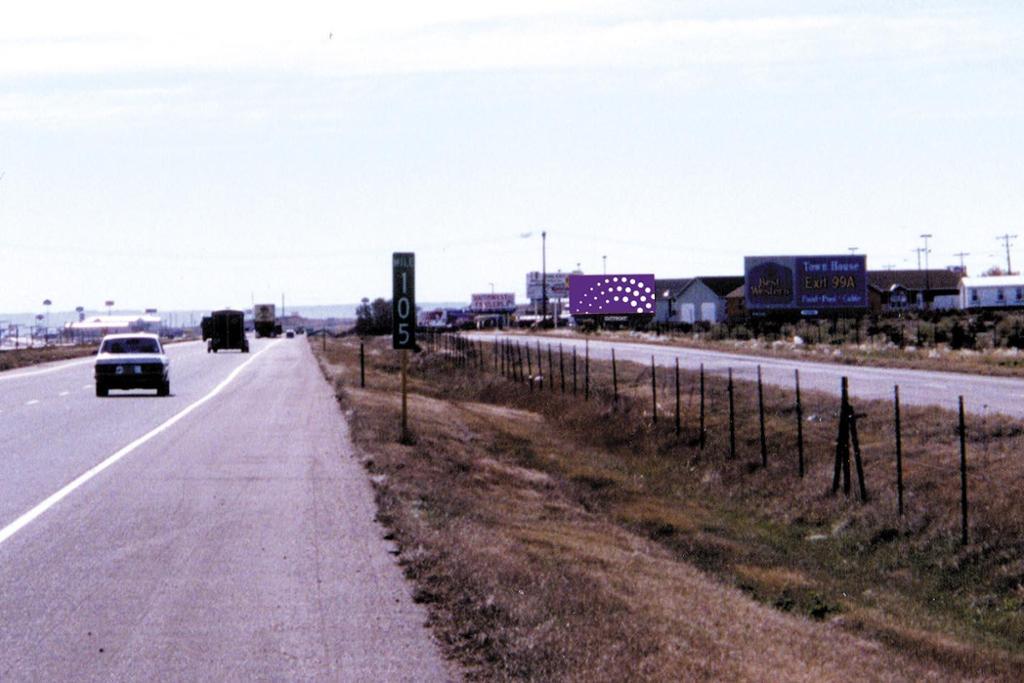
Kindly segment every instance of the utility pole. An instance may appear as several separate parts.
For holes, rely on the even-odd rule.
[[[917,270],[920,271],[921,269],[921,257],[924,252],[924,248],[917,248],[912,250],[916,253],[917,257]]]
[[[607,255],[602,255],[603,267],[603,274],[607,275]]]
[[[931,234],[921,234],[920,236],[924,241],[925,271],[925,279],[926,285],[922,303],[927,310],[927,296],[930,289],[930,276],[928,258],[930,251],[928,247],[928,240],[934,236]]]
[[[965,262],[963,258],[970,255],[970,253],[964,252],[959,252],[952,255],[956,256],[954,257],[959,257],[960,261],[960,269],[962,274],[966,276]]]
[[[546,325],[547,307],[546,267],[546,231],[542,231],[542,318],[541,323],[542,327]]]
[[[1007,275],[1011,275],[1012,273],[1010,254],[1011,240],[1015,239],[1019,236],[1015,234],[1008,234],[1008,233],[995,238],[1004,242],[1006,252],[1007,266]]]

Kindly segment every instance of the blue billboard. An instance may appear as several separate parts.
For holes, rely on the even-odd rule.
[[[761,256],[745,258],[745,302],[749,311],[820,311],[862,309],[868,307],[866,255],[845,255],[795,256]]]

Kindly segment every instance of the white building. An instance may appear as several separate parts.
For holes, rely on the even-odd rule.
[[[159,316],[148,314],[127,316],[91,316],[75,322],[67,323],[64,328],[73,334],[82,334],[86,336],[101,336],[107,334],[129,332],[149,332],[156,333],[160,331],[161,320]]]
[[[959,287],[960,297],[960,307],[965,310],[992,308],[1024,308],[1024,276],[1018,275],[1008,276],[976,277],[966,277],[961,279]]]
[[[656,321],[664,323],[683,323],[692,324],[696,322],[719,323],[725,321],[727,312],[726,301],[728,294],[744,284],[744,276],[700,276],[692,278],[656,280]]]

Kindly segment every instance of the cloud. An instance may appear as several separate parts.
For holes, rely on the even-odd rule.
[[[288,3],[287,9],[269,13],[253,9],[251,4],[185,2],[168,4],[156,15],[134,2],[28,4],[30,16],[0,27],[0,76],[123,74],[163,71],[235,72],[242,71],[354,75],[517,69],[622,68],[671,69],[709,65],[761,66],[796,61],[918,58],[1001,53],[1012,48],[1019,32],[969,13],[923,13],[899,16],[834,14],[690,18],[676,4],[647,3],[650,18],[612,3],[521,1],[514,3],[447,2],[415,3]]]
[[[757,14],[732,1],[729,13],[685,11],[699,5],[641,0],[631,3],[531,0],[492,2],[441,0],[430,3],[365,3],[293,2],[275,12],[256,10],[249,4],[184,1],[160,7],[157,14],[135,2],[65,3],[26,3],[14,21],[0,23],[0,94],[0,120],[48,125],[145,118],[163,115],[196,119],[230,115],[234,120],[257,121],[275,109],[275,101],[261,101],[260,82],[310,82],[309,92],[284,91],[305,104],[291,109],[307,119],[336,110],[340,81],[412,75],[518,72],[561,74],[614,88],[622,77],[656,91],[693,92],[711,87],[791,89],[875,81],[916,83],[924,71],[933,81],[945,71],[1019,60],[1024,37],[1021,23],[969,10],[904,12],[899,14],[838,12]],[[331,81],[329,102],[315,92],[318,82]]]

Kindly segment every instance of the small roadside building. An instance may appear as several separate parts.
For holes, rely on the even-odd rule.
[[[656,281],[658,296],[656,302],[656,320],[663,323],[686,323],[691,324],[699,322],[719,323],[725,321],[727,313],[726,296],[744,284],[744,276],[701,276],[687,279]]]
[[[960,295],[959,284],[963,273],[953,270],[933,269],[931,270],[884,270],[867,272],[869,309],[873,314],[888,313],[897,313],[901,311],[940,310],[948,310],[960,307]]]
[[[746,285],[744,283],[726,295],[726,321],[736,322],[745,320],[747,315],[746,306]]]
[[[677,312],[674,306],[676,299],[690,282],[693,278],[676,278],[672,279],[655,279],[655,286],[656,297],[655,302],[655,321],[661,323],[667,323],[676,316]]]
[[[960,280],[959,287],[959,306],[964,310],[997,309],[1024,308],[1024,275],[1011,275],[1009,276],[972,277],[965,277]]]

